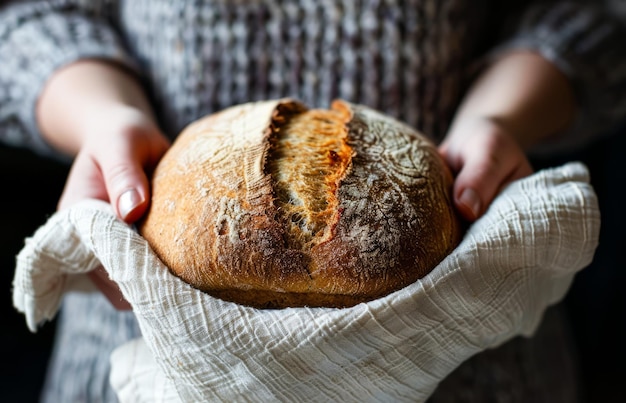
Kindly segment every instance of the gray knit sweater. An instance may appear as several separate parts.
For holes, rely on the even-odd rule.
[[[334,97],[367,104],[397,117],[438,139],[443,135],[462,94],[477,67],[489,56],[512,48],[528,48],[540,52],[570,77],[582,108],[575,136],[589,137],[605,129],[626,113],[626,49],[623,45],[624,32],[602,10],[574,2],[540,2],[481,0],[324,0],[320,1],[244,0],[177,1],[165,0],[61,0],[57,1],[18,1],[0,11],[0,140],[48,154],[56,154],[41,138],[34,116],[34,106],[45,82],[56,69],[80,58],[93,57],[113,60],[138,72],[144,78],[165,132],[174,137],[186,124],[204,114],[246,101],[293,96],[313,106],[327,106]]]
[[[516,48],[533,49],[551,61],[571,79],[580,107],[578,124],[567,137],[569,144],[585,141],[609,128],[626,114],[626,51],[624,30],[608,12],[583,2],[470,0],[63,0],[6,2],[0,11],[0,141],[53,157],[62,157],[41,138],[34,116],[36,101],[47,79],[56,69],[81,58],[99,58],[113,61],[134,70],[145,83],[164,131],[173,138],[186,124],[203,115],[237,103],[288,96],[298,98],[312,106],[326,107],[334,97],[365,104],[394,115],[437,139],[444,135],[455,109],[469,83],[483,63],[500,52]],[[108,357],[112,348],[140,333],[132,314],[115,312],[101,296],[72,296],[66,298],[58,327],[59,333],[45,396],[48,402],[116,401],[108,383]],[[479,371],[491,396],[500,396],[502,401],[529,401],[528,385],[497,384],[503,372],[492,376],[483,366]],[[531,379],[535,388],[542,383],[534,374],[550,372],[522,366],[528,370],[508,382]],[[571,391],[560,397],[557,385],[552,385],[551,401],[571,401]],[[449,389],[467,397],[468,391],[457,385]],[[563,344],[557,341],[556,346],[537,351],[558,351]],[[474,380],[474,370],[464,374]]]

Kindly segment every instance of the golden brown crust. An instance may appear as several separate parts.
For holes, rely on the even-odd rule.
[[[450,200],[452,177],[433,144],[410,127],[363,106],[335,101],[330,110],[310,110],[294,100],[285,99],[239,105],[199,120],[185,129],[162,160],[154,173],[151,208],[138,228],[165,264],[186,282],[219,298],[257,307],[320,306],[343,307],[380,297],[405,286],[424,276],[456,246],[460,235],[459,224]]]

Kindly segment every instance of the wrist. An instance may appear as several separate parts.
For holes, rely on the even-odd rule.
[[[85,109],[85,114],[73,124],[75,136],[79,145],[79,150],[86,147],[92,149],[100,147],[107,147],[107,144],[115,143],[117,140],[125,142],[124,138],[132,137],[135,132],[155,133],[160,132],[151,114],[148,114],[142,109],[119,102],[102,100],[104,101],[94,102],[90,107]]]
[[[576,106],[572,88],[566,76],[562,73],[550,62],[538,54],[530,51],[518,51],[504,55],[488,67],[469,90],[454,119],[453,126],[461,126],[463,122],[478,119],[486,119],[497,124],[513,136],[519,145],[526,149],[548,137],[566,130],[574,118]]]
[[[94,60],[83,60],[71,64],[57,71],[48,81],[39,99],[36,112],[37,122],[44,138],[55,148],[73,156],[81,149],[87,135],[95,128],[106,126],[109,121],[108,117],[118,115],[123,111],[131,111],[142,114],[153,122],[153,114],[146,96],[138,80],[127,71],[109,62]]]

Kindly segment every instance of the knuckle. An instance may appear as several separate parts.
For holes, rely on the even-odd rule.
[[[109,185],[108,187],[113,190],[117,190],[119,191],[124,190],[129,187],[132,182],[134,177],[136,176],[135,172],[135,168],[131,165],[124,163],[117,163],[110,166],[106,168],[106,172],[103,172],[106,181]]]

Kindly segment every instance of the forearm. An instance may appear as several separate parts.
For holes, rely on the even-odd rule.
[[[458,110],[452,125],[450,133],[454,135],[456,129],[466,121],[477,117],[491,119],[499,124],[515,137],[520,146],[527,148],[539,142],[543,139],[567,129],[572,122],[576,111],[575,97],[567,78],[557,68],[537,54],[529,51],[520,51],[505,54],[484,71],[469,90]]]
[[[87,3],[79,5],[75,2],[28,1],[11,3],[0,8],[0,112],[0,141],[13,145],[28,148],[40,154],[66,160],[65,155],[56,149],[42,136],[36,114],[36,108],[43,89],[53,75],[67,66],[80,60],[91,59],[106,60],[131,70],[137,67],[132,57],[126,53],[123,42],[118,36],[116,31],[101,14],[106,11],[101,7],[90,7]]]
[[[113,108],[134,108],[151,117],[152,111],[144,91],[136,77],[120,67],[108,62],[96,60],[83,60],[71,64],[57,71],[48,81],[40,97],[36,111],[37,122],[44,138],[55,148],[67,154],[74,155],[80,150],[86,136],[93,132],[93,128],[103,124],[107,117],[105,113]]]
[[[622,46],[626,34],[626,24],[622,16],[608,5],[609,1],[555,1],[527,1],[521,10],[516,10],[517,24],[511,23],[511,34],[491,53],[491,57],[508,54],[513,51],[536,52],[566,76],[574,94],[576,106],[574,120],[558,135],[543,144],[535,150],[559,152],[576,149],[613,130],[626,117],[626,76],[621,68],[626,62],[626,47]],[[545,98],[546,114],[555,108]],[[555,84],[548,81],[548,85]]]

